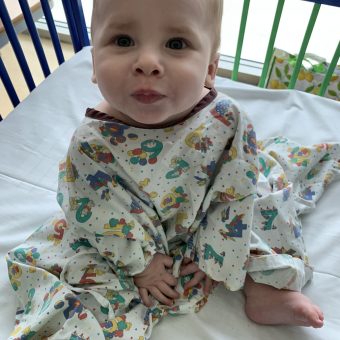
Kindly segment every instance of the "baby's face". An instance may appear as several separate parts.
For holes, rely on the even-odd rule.
[[[217,64],[217,55],[212,55],[213,33],[212,24],[206,13],[208,0],[100,0],[93,37],[93,60],[94,72],[93,79],[98,85],[106,101],[103,111],[129,124],[148,127],[155,127],[177,122],[187,115],[205,94],[204,84],[212,86]]]

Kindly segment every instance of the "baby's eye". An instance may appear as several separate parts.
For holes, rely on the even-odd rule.
[[[134,45],[134,41],[128,36],[122,35],[117,37],[116,37],[114,41],[117,46],[122,47],[129,47]]]
[[[171,39],[167,42],[166,47],[168,48],[177,50],[186,48],[187,46],[187,44],[184,39],[180,38],[174,38],[172,39]]]

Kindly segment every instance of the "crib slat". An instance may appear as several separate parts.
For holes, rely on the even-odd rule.
[[[43,48],[33,19],[28,5],[27,0],[19,0],[19,3],[29,32],[39,60],[45,79],[49,74],[50,76],[50,71],[49,67]]]
[[[76,53],[81,50],[81,45],[78,34],[77,30],[76,25],[72,11],[72,7],[70,1],[71,0],[62,0],[63,5],[65,14],[70,32],[71,38],[75,53]]]
[[[0,77],[3,83],[9,97],[14,107],[18,105],[20,101],[18,97],[14,87],[9,76],[6,68],[2,60],[1,55],[0,58]],[[0,114],[0,116],[0,122],[2,119]]]
[[[80,0],[74,0],[72,1],[71,2],[72,10],[74,17],[77,30],[79,39],[80,41],[81,47],[88,46],[90,45],[90,43],[87,31],[85,19],[83,10],[82,5],[82,1]]]
[[[61,64],[65,61],[60,42],[54,22],[53,16],[49,5],[48,0],[41,0],[41,4],[42,8],[48,27],[49,31],[52,41],[56,55],[59,65]]]
[[[336,66],[338,61],[340,57],[340,40],[333,56],[327,72],[320,88],[318,95],[323,96],[324,96],[326,90],[330,82],[331,78]]]
[[[285,1],[286,0],[279,0],[278,2],[272,28],[270,37],[266,53],[264,64],[262,70],[261,76],[259,81],[258,86],[263,88],[265,86],[265,82],[267,75],[269,66],[274,49],[274,45],[277,34],[280,21]]]
[[[238,36],[237,49],[235,57],[234,65],[231,77],[232,80],[237,80],[238,78],[238,74],[241,56],[246,26],[248,14],[249,10],[250,0],[244,0],[244,1],[241,20],[239,32]]]
[[[9,40],[10,41],[19,64],[24,76],[27,86],[31,92],[35,88],[35,84],[24,54],[11,21],[10,17],[5,4],[4,0],[0,0],[0,17],[2,21]]]
[[[294,68],[292,74],[288,87],[288,89],[293,89],[295,86],[296,82],[302,63],[312,32],[317,18],[321,5],[317,3],[313,4],[313,8],[309,21],[304,37],[299,53],[297,57],[297,60]]]

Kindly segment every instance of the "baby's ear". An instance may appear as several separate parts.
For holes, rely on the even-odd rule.
[[[217,72],[220,55],[219,53],[216,53],[211,59],[208,69],[205,81],[205,85],[207,88],[211,88],[214,87],[215,77]]]
[[[91,81],[95,84],[97,84],[96,76],[95,72],[94,59],[93,51],[93,47],[91,48],[92,62],[92,72]]]

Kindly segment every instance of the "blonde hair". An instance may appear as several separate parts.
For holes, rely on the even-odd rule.
[[[215,54],[218,50],[220,46],[221,36],[221,29],[223,10],[223,0],[203,0],[209,2],[209,8],[207,12],[211,21],[213,29],[213,38],[214,40],[212,46],[212,54]],[[93,39],[93,32],[95,28],[97,19],[98,7],[100,0],[93,0],[93,7],[91,23],[91,35]]]

